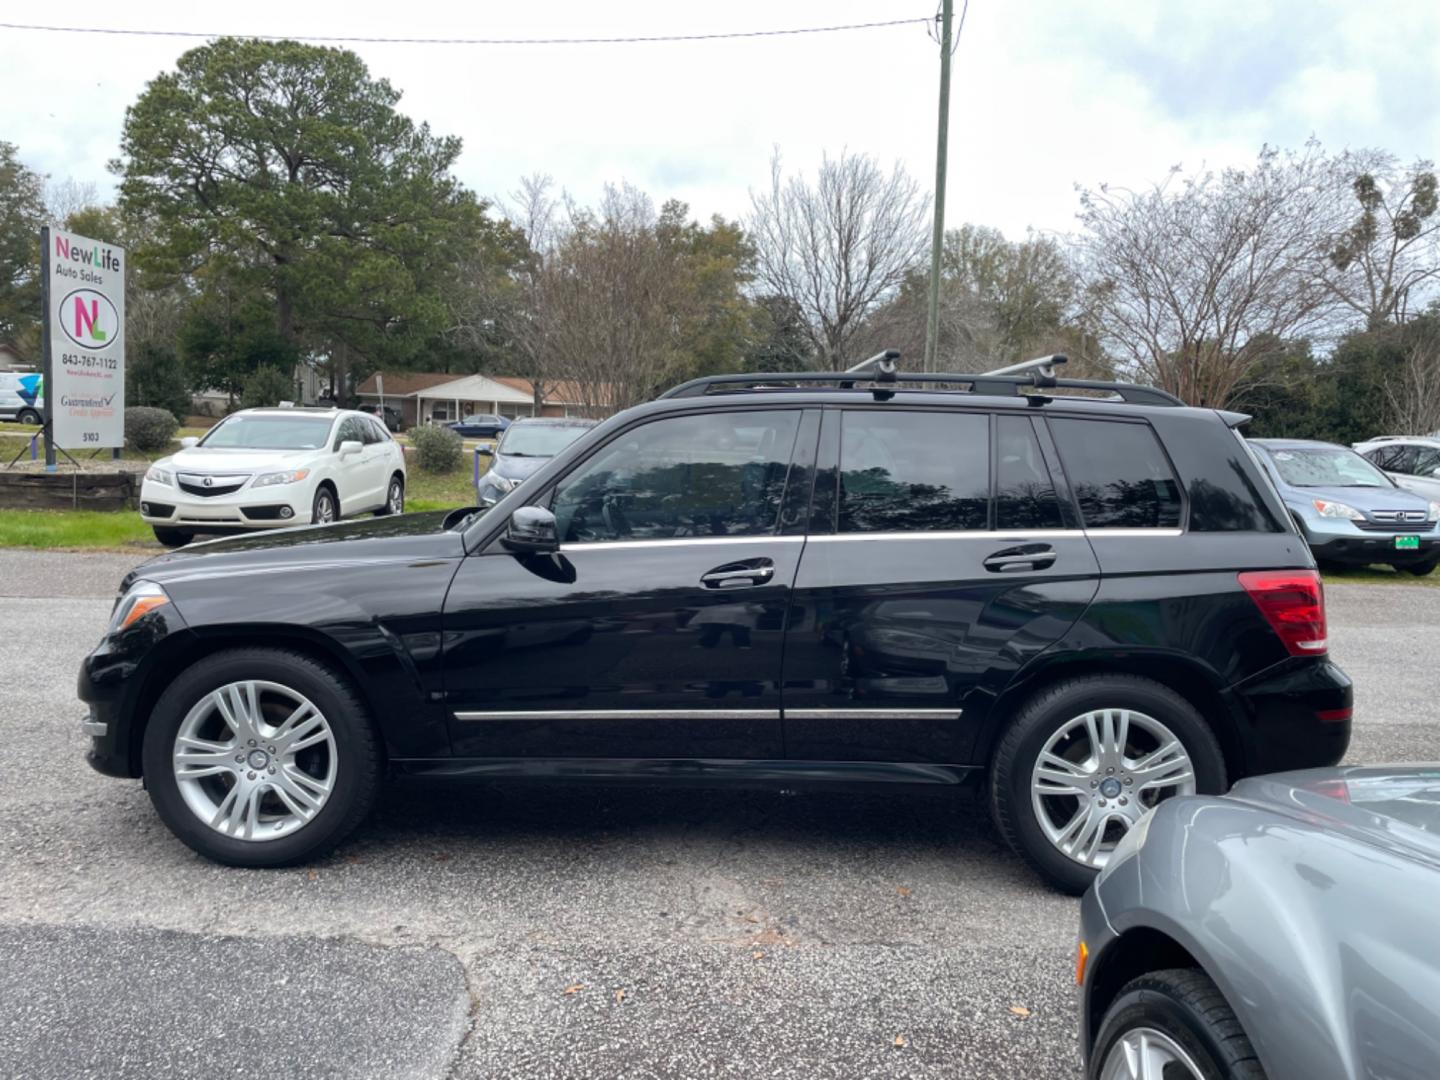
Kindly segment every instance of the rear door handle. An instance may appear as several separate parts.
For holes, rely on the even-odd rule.
[[[702,575],[700,580],[706,587],[718,589],[762,584],[770,579],[774,573],[773,563],[768,559],[756,559],[726,564]]]
[[[1057,554],[1053,548],[1047,544],[1026,544],[996,552],[983,560],[984,567],[991,572],[1014,572],[1028,569],[1032,570],[1047,569],[1055,563]]]

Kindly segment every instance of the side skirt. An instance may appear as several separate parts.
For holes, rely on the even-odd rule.
[[[392,771],[399,775],[440,779],[504,780],[589,780],[609,782],[750,784],[766,786],[906,784],[958,787],[978,782],[984,770],[981,766],[913,763],[715,759],[525,758],[391,759]]]

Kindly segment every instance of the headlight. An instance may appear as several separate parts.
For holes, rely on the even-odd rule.
[[[152,466],[146,472],[144,478],[145,481],[166,485],[173,485],[173,479],[172,474],[167,470]]]
[[[252,483],[252,487],[268,486],[292,483],[302,481],[308,477],[310,470],[306,469],[267,473],[257,476]]]
[[[1433,524],[1440,521],[1440,502],[1431,501],[1429,505],[1429,512],[1428,521]]]
[[[492,481],[498,489],[505,493],[512,491],[516,486],[516,481],[506,477],[496,475],[492,477]]]
[[[1322,518],[1351,520],[1352,521],[1361,521],[1365,520],[1364,514],[1345,504],[1319,499],[1314,499],[1313,504],[1316,510]]]
[[[134,583],[115,605],[107,632],[113,634],[125,629],[149,612],[170,603],[168,596],[159,585],[149,581],[140,580]]]

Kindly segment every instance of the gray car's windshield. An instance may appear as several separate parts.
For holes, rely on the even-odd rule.
[[[498,447],[498,453],[516,456],[535,457],[550,457],[555,455],[573,442],[589,428],[581,425],[537,424],[519,423],[508,428]]]
[[[1286,483],[1299,487],[1394,487],[1393,483],[1377,468],[1353,451],[1337,447],[1273,448],[1269,451],[1278,473]]]
[[[200,445],[210,449],[233,448],[242,449],[315,449],[325,445],[332,422],[330,417],[237,414],[225,419],[201,439]]]

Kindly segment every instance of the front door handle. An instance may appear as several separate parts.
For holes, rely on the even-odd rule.
[[[758,585],[768,581],[774,574],[774,564],[768,559],[758,559],[726,564],[702,575],[700,580],[706,587],[718,589]]]
[[[1047,544],[1025,544],[999,551],[982,560],[984,567],[991,572],[1010,572],[1047,569],[1055,563],[1057,554],[1053,548]]]

